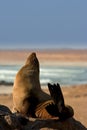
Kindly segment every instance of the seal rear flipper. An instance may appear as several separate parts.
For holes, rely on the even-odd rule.
[[[73,117],[74,113],[74,111],[72,107],[68,105],[67,104],[61,113],[59,113],[59,116],[60,120],[66,120],[68,118]]]
[[[65,106],[64,102],[64,98],[59,84],[55,85],[57,84],[50,85],[52,84],[48,83],[48,87],[52,98],[54,102],[57,106],[58,108],[58,110],[61,114],[61,112],[64,108]]]
[[[62,120],[64,120],[73,116],[74,115],[74,111],[72,107],[67,105],[65,105],[64,100],[64,98],[59,84],[56,85],[55,83],[54,85],[48,84],[48,86],[51,96],[52,97],[54,102],[57,106],[58,113],[58,117]]]

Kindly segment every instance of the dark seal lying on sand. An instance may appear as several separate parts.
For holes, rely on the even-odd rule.
[[[52,84],[48,84],[49,92],[50,90],[50,95],[42,91],[40,84],[39,73],[39,62],[37,58],[35,53],[32,53],[27,59],[26,63],[25,64],[19,71],[16,76],[14,83],[13,90],[13,111],[16,112],[20,113],[26,116],[36,117],[43,118],[47,118],[58,117],[63,120],[67,119],[68,118],[73,116],[74,115],[74,111],[73,111],[72,107],[65,105],[63,95],[60,87],[59,84],[55,85],[57,84],[50,85]]]

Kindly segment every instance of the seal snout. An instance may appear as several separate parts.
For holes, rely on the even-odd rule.
[[[33,62],[37,59],[36,54],[35,52],[32,52],[28,57],[26,61],[26,65],[27,64],[31,63],[33,66]]]
[[[34,52],[32,52],[29,57],[30,58],[27,58],[31,60],[32,58],[32,60],[35,59],[36,59],[36,53]]]
[[[32,52],[30,56],[31,57],[36,57],[36,53],[34,52]]]

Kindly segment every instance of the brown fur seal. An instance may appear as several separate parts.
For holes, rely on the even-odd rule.
[[[14,110],[12,111],[16,111],[24,114],[25,115],[29,115],[34,116],[34,109],[35,109],[37,104],[44,102],[52,98],[47,94],[42,91],[40,86],[39,75],[39,63],[35,53],[32,53],[27,59],[26,63],[25,64],[19,71],[16,76],[14,83],[13,90],[13,102],[14,108],[13,108]]]
[[[69,117],[73,116],[73,111],[71,107],[65,107],[64,102],[63,96],[61,91],[60,87],[57,86],[59,85],[54,85],[48,84],[48,86],[51,96],[42,91],[40,84],[39,77],[39,62],[37,58],[35,53],[32,53],[27,59],[26,63],[25,64],[19,71],[16,76],[14,83],[13,90],[13,99],[14,111],[17,112],[22,113],[23,115],[35,117],[46,118],[54,117],[58,117],[62,119],[62,117],[65,119]],[[62,102],[63,106],[59,104],[62,104],[59,102]],[[55,92],[56,90],[56,94]],[[64,114],[64,117],[63,116]],[[66,116],[67,115],[69,116]]]

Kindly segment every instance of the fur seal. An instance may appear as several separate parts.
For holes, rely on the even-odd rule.
[[[53,84],[55,85],[48,84],[49,92],[50,90],[50,95],[49,95],[43,91],[42,90],[40,85],[39,74],[39,62],[36,56],[36,53],[33,52],[27,59],[25,64],[18,72],[15,79],[13,89],[13,111],[16,112],[20,113],[26,116],[37,117],[42,118],[46,118],[59,117],[61,119],[66,119],[73,116],[74,113],[72,108],[69,106],[65,106],[64,102],[64,98],[63,97],[62,92],[59,85],[57,84],[58,85]]]
[[[51,99],[51,97],[47,94],[42,91],[40,86],[39,75],[39,62],[36,56],[36,53],[33,52],[27,59],[25,64],[18,72],[14,81],[13,90],[13,110],[14,112],[18,112],[23,114],[25,115],[34,116],[34,111],[36,107],[39,103],[42,103],[46,101]]]

